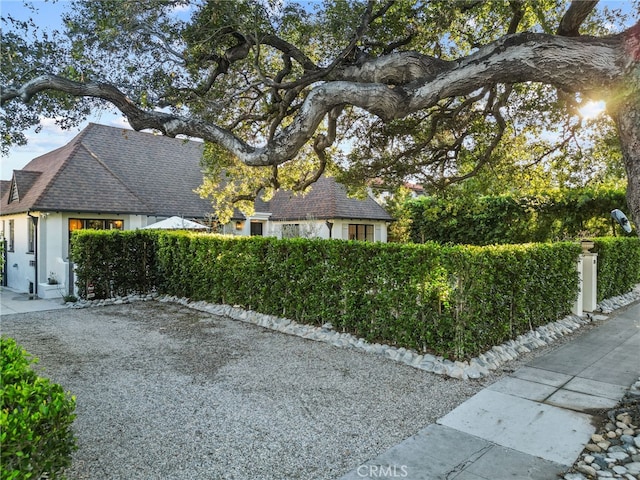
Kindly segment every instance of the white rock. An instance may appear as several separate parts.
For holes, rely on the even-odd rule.
[[[636,475],[640,474],[640,462],[633,462],[625,464],[625,466],[630,474],[635,475]]]
[[[575,468],[580,472],[594,477],[597,475],[596,469],[588,465],[579,465]]]
[[[612,469],[616,474],[623,475],[628,472],[626,467],[619,465],[617,465],[612,468]]]

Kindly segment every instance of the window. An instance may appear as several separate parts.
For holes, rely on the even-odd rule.
[[[84,229],[107,230],[124,230],[124,224],[123,220],[85,219],[75,219],[71,218],[73,219],[69,219],[69,231],[71,232],[77,230]]]
[[[14,220],[9,220],[8,223],[9,232],[8,235],[8,251],[14,251]]]
[[[374,242],[374,226],[370,224],[349,224],[349,240],[356,240]]]
[[[288,238],[295,238],[300,236],[300,225],[298,224],[283,224],[282,227],[282,237],[283,239]]]
[[[28,236],[27,253],[34,253],[35,251],[36,226],[34,221],[31,217],[27,220],[28,222]]]
[[[263,234],[263,223],[261,222],[254,222],[252,221],[250,225],[250,232],[251,236],[262,236]]]

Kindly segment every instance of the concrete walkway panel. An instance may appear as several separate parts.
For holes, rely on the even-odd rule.
[[[486,480],[512,480],[516,479],[539,480],[547,480],[556,478],[559,473],[565,471],[567,466],[551,461],[545,460],[510,449],[498,446],[495,446],[476,461],[469,465],[464,472]],[[457,480],[467,478],[474,478],[461,476],[453,477]]]
[[[543,384],[514,377],[506,377],[488,387],[490,390],[527,399],[541,402],[553,394],[557,389],[556,387]]]
[[[530,366],[525,366],[515,371],[512,375],[514,377],[542,384],[559,388],[571,380],[573,376],[540,368],[534,368]]]
[[[490,441],[502,446],[524,453],[569,466],[573,463],[594,430],[590,416],[579,413],[568,411],[552,406],[485,389],[468,400],[438,421],[441,424]]]

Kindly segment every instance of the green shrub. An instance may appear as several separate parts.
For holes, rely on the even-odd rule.
[[[409,201],[406,206],[410,212],[411,242],[420,243],[431,240],[443,243],[482,245],[556,241],[566,239],[575,239],[586,236],[603,236],[611,234],[610,212],[615,208],[626,208],[625,192],[621,190],[584,188],[572,190],[546,192],[534,196],[516,197],[507,195],[471,197],[423,197]]]
[[[152,231],[80,230],[73,233],[71,245],[71,259],[76,265],[77,286],[81,297],[87,298],[89,284],[93,289],[94,298],[105,298],[132,293],[147,293],[153,290],[157,282],[156,259],[157,232]]]
[[[594,239],[594,247],[593,252],[598,254],[597,281],[597,293],[598,301],[629,292],[640,280],[640,237],[607,237]]]
[[[452,306],[448,311],[452,328],[448,351],[458,358],[473,356],[537,327],[558,319],[569,312],[578,294],[578,275],[576,266],[580,248],[576,243],[557,243],[551,244],[502,245],[481,247],[469,246],[448,247],[444,256],[446,270],[450,272],[452,289],[450,297]]]
[[[62,471],[71,464],[71,453],[76,447],[71,425],[75,417],[75,398],[64,392],[61,386],[39,376],[31,369],[30,364],[38,361],[33,358],[12,339],[7,337],[0,337],[0,390],[2,401],[2,407],[0,413],[0,476],[1,480],[18,479],[39,479],[45,472],[50,479],[61,478]]]
[[[183,232],[164,232],[153,237],[155,265],[149,268],[157,282],[155,286],[160,293],[221,304],[229,304],[314,325],[331,322],[337,330],[351,333],[367,340],[458,358],[469,357],[568,313],[577,295],[577,277],[576,262],[581,248],[575,243],[537,244],[478,247],[467,246],[443,247],[435,242],[418,245],[295,239],[280,240],[272,237],[235,237]],[[90,269],[79,266],[79,282],[84,283],[88,274],[114,282],[128,271],[141,271],[133,256],[125,256],[127,262],[119,261],[116,248]],[[92,252],[104,243],[104,234],[87,233],[82,238],[84,251]],[[109,239],[111,245],[124,245],[120,241]],[[108,233],[117,236],[124,232]]]

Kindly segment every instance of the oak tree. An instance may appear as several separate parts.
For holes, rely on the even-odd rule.
[[[41,116],[55,117],[65,126],[76,124],[97,108],[116,107],[135,130],[154,129],[166,135],[199,138],[207,142],[205,161],[207,172],[201,191],[211,196],[222,220],[230,215],[230,202],[248,202],[259,194],[268,195],[278,188],[304,190],[327,170],[339,175],[341,180],[355,186],[375,177],[397,185],[405,180],[442,185],[463,181],[490,167],[517,168],[575,154],[581,147],[576,141],[585,124],[576,111],[591,98],[605,100],[624,165],[628,183],[628,201],[635,224],[640,224],[640,29],[637,0],[620,4],[627,13],[598,6],[596,0],[567,2],[563,0],[324,0],[321,4],[271,0],[144,0],[79,0],[68,4],[63,31],[45,32],[34,22],[3,17],[1,88],[3,146],[25,142],[24,129],[37,124]]]

